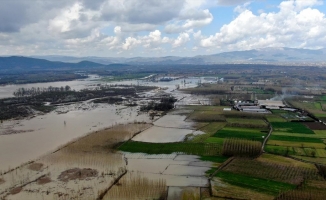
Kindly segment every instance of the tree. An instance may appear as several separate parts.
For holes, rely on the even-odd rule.
[[[67,85],[65,87],[65,91],[70,91],[71,89],[71,87]]]

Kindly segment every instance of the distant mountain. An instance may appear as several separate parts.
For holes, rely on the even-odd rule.
[[[39,70],[46,70],[69,69],[79,69],[77,70],[88,68],[103,68],[114,69],[118,68],[127,67],[130,65],[126,64],[118,64],[118,63],[106,65],[84,60],[76,63],[70,63],[58,61],[51,61],[43,59],[33,58],[18,56],[11,56],[9,57],[0,57],[0,70],[13,71],[18,70],[22,71]]]
[[[308,62],[311,63],[322,62],[326,62],[326,49],[314,50],[303,49],[283,48],[265,48],[261,49],[244,51],[240,51],[228,52],[217,54],[205,56],[198,56],[198,58],[205,59],[206,63],[271,63],[275,64],[280,63],[304,63]]]
[[[126,58],[120,57],[116,58],[112,57],[81,57],[59,56],[35,56],[35,58],[42,58],[51,61],[57,61],[73,63],[77,63],[85,60],[105,65],[116,63],[122,63],[134,65],[150,65],[157,64],[161,65],[182,64],[230,64],[237,63],[256,64],[260,63],[273,64],[285,64],[322,63],[326,63],[326,49],[313,50],[305,49],[283,48],[263,48],[254,50],[226,52],[217,54],[209,55],[202,55],[191,57],[179,57],[175,56],[159,57],[142,57]]]

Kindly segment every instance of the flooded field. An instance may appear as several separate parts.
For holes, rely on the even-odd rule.
[[[155,125],[154,126],[139,134],[131,140],[145,142],[159,143],[176,142],[184,141],[187,135],[191,134],[194,135],[202,134],[202,132],[200,131],[196,131],[196,124],[192,122],[185,121],[186,117],[187,116],[181,115],[171,114],[167,114],[159,119],[153,123]]]
[[[1,176],[2,180],[0,191],[0,198],[11,199],[68,199],[99,199],[130,199],[131,195],[149,199],[156,198],[166,194],[170,189],[173,194],[179,196],[187,188],[207,188],[209,183],[204,173],[214,165],[211,162],[201,161],[198,156],[182,155],[176,153],[170,154],[151,155],[140,153],[134,153],[118,152],[113,150],[114,146],[133,137],[137,132],[146,130],[153,125],[144,123],[138,123],[136,124],[118,125],[111,128],[95,132],[71,143],[55,152],[43,156],[36,160],[11,171],[6,172]],[[172,190],[176,187],[184,188],[181,190]]]
[[[32,118],[17,120],[4,121],[0,126],[0,171],[6,171],[10,168],[16,167],[23,163],[33,160],[52,151],[69,142],[88,133],[106,128],[119,123],[142,122],[151,122],[146,113],[139,114],[136,107],[128,107],[116,105],[102,104],[95,104],[88,101],[67,105],[57,106],[56,110],[47,114],[41,115],[37,113]],[[179,100],[177,103],[186,104],[194,98],[190,95],[175,90],[176,85],[180,84],[181,80],[176,80],[168,82],[149,82],[133,80],[114,82],[100,82],[98,76],[92,75],[88,79],[62,82],[41,83],[18,85],[9,85],[0,87],[0,98],[11,97],[13,92],[17,89],[23,87],[27,88],[36,87],[46,87],[50,86],[57,87],[68,85],[73,89],[78,90],[94,87],[98,84],[123,84],[127,85],[136,84],[157,86],[165,89],[145,93],[146,96],[151,96],[162,91],[170,93]],[[194,127],[191,122],[185,122],[185,116],[179,115],[168,115],[154,122],[155,126],[138,135],[134,140],[154,142],[169,142],[182,141],[186,135],[191,133],[200,134]],[[198,78],[185,79],[187,83],[180,88],[193,87],[197,86]]]
[[[72,90],[74,90],[78,91],[82,89],[93,87],[101,81],[99,81],[100,77],[97,75],[89,75],[89,78],[77,80],[69,81],[48,82],[44,83],[34,83],[28,84],[10,85],[0,86],[0,98],[4,98],[13,97],[13,92],[20,88],[30,88],[35,87],[46,88],[50,86],[55,87],[64,87],[68,84],[70,86]]]
[[[112,126],[118,123],[127,123],[137,121],[150,121],[147,114],[137,115],[136,107],[113,106],[106,104],[100,104],[94,107],[91,104],[84,107],[88,106],[89,110],[77,109],[80,107],[71,105],[64,109],[70,108],[68,113],[58,114],[55,111],[45,115],[40,115],[30,119],[22,120],[13,120],[4,122],[0,130],[0,171],[8,170],[9,167],[15,167],[23,163],[37,158],[40,156],[50,152],[62,145],[74,139],[82,136],[88,133]]]

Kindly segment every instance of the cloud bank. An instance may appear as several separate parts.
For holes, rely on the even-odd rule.
[[[180,0],[176,1],[146,0],[100,0],[96,1],[84,0],[77,1],[73,0],[59,0],[51,1],[3,1],[0,10],[0,46],[2,50],[1,55],[63,55],[86,56],[90,55],[103,56],[154,56],[177,55],[183,56],[200,54],[215,53],[224,51],[241,50],[270,47],[319,48],[325,48],[326,42],[326,20],[325,15],[319,8],[324,6],[322,1],[314,0],[290,0],[279,3],[276,10],[266,12],[263,7],[259,11],[249,8],[257,2],[244,0]],[[233,20],[224,22],[220,17],[219,12],[222,7],[234,8]],[[216,27],[214,21],[223,21],[224,25]]]

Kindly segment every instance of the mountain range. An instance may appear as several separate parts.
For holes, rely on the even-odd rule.
[[[88,61],[106,65],[114,63],[135,64],[149,65],[154,64],[160,64],[164,65],[175,64],[235,64],[239,63],[254,64],[289,64],[316,63],[321,64],[326,63],[326,49],[311,50],[309,49],[281,48],[264,48],[260,49],[251,50],[243,51],[235,51],[209,55],[200,55],[192,57],[180,57],[176,56],[156,57],[135,57],[131,58],[115,57],[82,57],[60,56],[33,56],[34,58],[38,58],[45,59],[51,61],[59,61],[72,63],[76,63],[87,60]]]
[[[63,69],[67,68],[72,69],[107,67],[113,68],[117,67],[133,65],[158,65],[191,64],[197,65],[220,64],[264,64],[287,65],[307,65],[326,66],[326,49],[313,50],[305,49],[283,48],[264,48],[253,50],[227,52],[210,55],[200,55],[192,57],[179,57],[175,56],[157,57],[135,57],[131,58],[115,57],[83,57],[61,56],[50,55],[48,56],[30,56],[28,57],[18,56],[0,57],[0,70],[7,70],[34,69],[36,70],[43,69]]]

